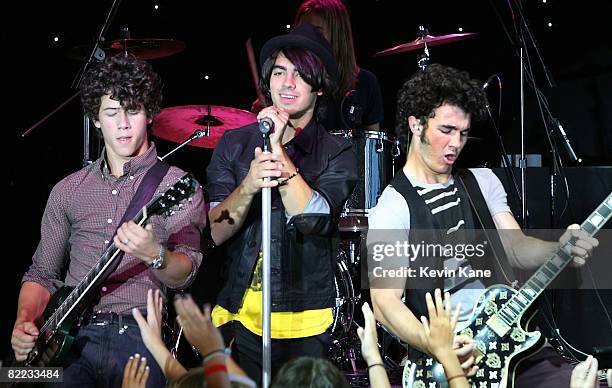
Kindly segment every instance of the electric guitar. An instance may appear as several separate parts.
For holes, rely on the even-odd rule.
[[[98,295],[99,287],[118,266],[121,260],[120,250],[112,244],[107,247],[97,263],[75,287],[63,287],[53,294],[44,312],[45,323],[39,330],[39,335],[34,347],[30,352],[26,360],[15,365],[24,366],[61,366],[75,338],[84,315]],[[141,226],[153,215],[173,215],[175,206],[181,206],[181,202],[190,198],[196,190],[197,182],[191,174],[186,174],[161,195],[153,199],[139,211],[132,221]]]
[[[523,329],[531,318],[533,310],[528,311],[536,299],[572,260],[569,249],[576,239],[572,238],[565,244],[537,270],[518,291],[504,285],[494,285],[484,290],[474,308],[468,325],[457,334],[469,336],[475,340],[475,365],[480,366],[475,376],[469,378],[472,388],[502,388],[514,386],[514,373],[519,362],[537,351],[545,344],[546,340],[538,331],[528,332]],[[420,358],[407,361],[403,371],[403,387],[414,388],[441,388],[448,387],[443,368],[433,357],[425,355]],[[612,216],[612,192],[606,198],[580,227],[591,236],[595,235]]]

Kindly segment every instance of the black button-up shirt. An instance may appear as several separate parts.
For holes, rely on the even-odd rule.
[[[330,214],[305,213],[294,216],[288,223],[278,189],[272,189],[271,248],[271,271],[272,311],[298,311],[331,307],[334,302],[333,280],[336,248],[332,242],[337,234],[337,222],[344,203],[352,191],[357,181],[356,159],[351,143],[345,139],[332,136],[313,120],[293,139],[286,145],[287,153],[308,185],[326,200],[330,208]],[[221,202],[233,192],[247,175],[254,156],[254,149],[263,145],[257,122],[241,128],[225,132],[215,149],[207,171],[208,183],[207,192],[210,203]],[[226,252],[227,261],[225,282],[216,303],[235,314],[240,307],[245,290],[248,285],[261,248],[261,196],[257,195],[254,200],[243,226],[234,236],[222,245]]]

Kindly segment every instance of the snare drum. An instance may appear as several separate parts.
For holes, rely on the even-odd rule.
[[[352,143],[355,150],[358,167],[359,180],[353,192],[345,204],[339,226],[341,231],[358,231],[367,230],[367,217],[369,210],[375,206],[383,190],[393,177],[395,169],[395,161],[399,154],[399,141],[392,135],[380,131],[344,130],[342,131],[330,131],[332,135],[348,138]]]

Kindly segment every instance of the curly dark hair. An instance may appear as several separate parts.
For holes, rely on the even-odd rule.
[[[313,91],[323,90],[323,95],[318,97],[315,106],[315,118],[320,121],[324,118],[326,109],[329,103],[330,99],[337,95],[338,88],[337,83],[328,73],[322,60],[314,53],[306,49],[299,47],[285,47],[277,51],[267,58],[263,65],[261,70],[262,76],[260,80],[260,88],[266,100],[266,106],[272,105],[270,89],[270,80],[273,68],[277,57],[281,53],[294,65],[300,75],[308,85],[310,85]]]
[[[101,98],[108,93],[112,99],[120,101],[123,108],[130,110],[137,110],[144,107],[148,118],[153,118],[160,110],[160,105],[162,97],[162,84],[158,75],[147,62],[141,60],[130,54],[121,53],[111,57],[107,57],[105,61],[88,70],[84,76],[80,86],[81,92],[81,100],[87,115],[93,120],[97,120],[101,103]]]
[[[485,118],[487,100],[480,81],[469,77],[468,73],[451,67],[438,64],[431,64],[424,70],[416,73],[404,83],[398,93],[396,117],[396,132],[402,144],[402,149],[406,150],[406,145],[411,133],[408,127],[408,117],[413,116],[417,118],[425,130],[427,127],[427,118],[434,117],[435,109],[445,104],[457,106],[470,115],[473,122]]]
[[[351,387],[341,371],[328,360],[321,358],[302,356],[286,362],[277,373],[270,388],[293,387],[326,388],[347,388]]]

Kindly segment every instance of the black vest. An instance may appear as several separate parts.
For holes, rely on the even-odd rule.
[[[495,232],[496,228],[484,198],[474,175],[467,169],[456,170],[453,176],[458,195],[467,233],[481,228]],[[410,226],[409,237],[410,241],[419,241],[418,231],[441,229],[436,225],[430,209],[401,169],[395,175],[390,184],[394,189],[404,197],[409,208],[410,216]],[[508,282],[507,278],[514,282],[515,276],[510,267],[500,239],[498,233],[487,233],[489,250],[488,255],[492,255],[498,259],[491,261],[495,263],[492,269],[492,277],[481,279],[486,286]],[[428,315],[424,295],[428,292],[432,293],[435,288],[444,289],[444,278],[440,277],[432,283],[432,279],[425,279],[417,277],[410,279],[411,284],[410,289],[406,293],[405,303],[417,317]],[[443,270],[443,259],[433,260],[429,267],[436,270]],[[482,260],[469,260],[473,269],[482,269]],[[443,235],[438,236],[440,242]],[[475,217],[476,213],[481,217]]]

